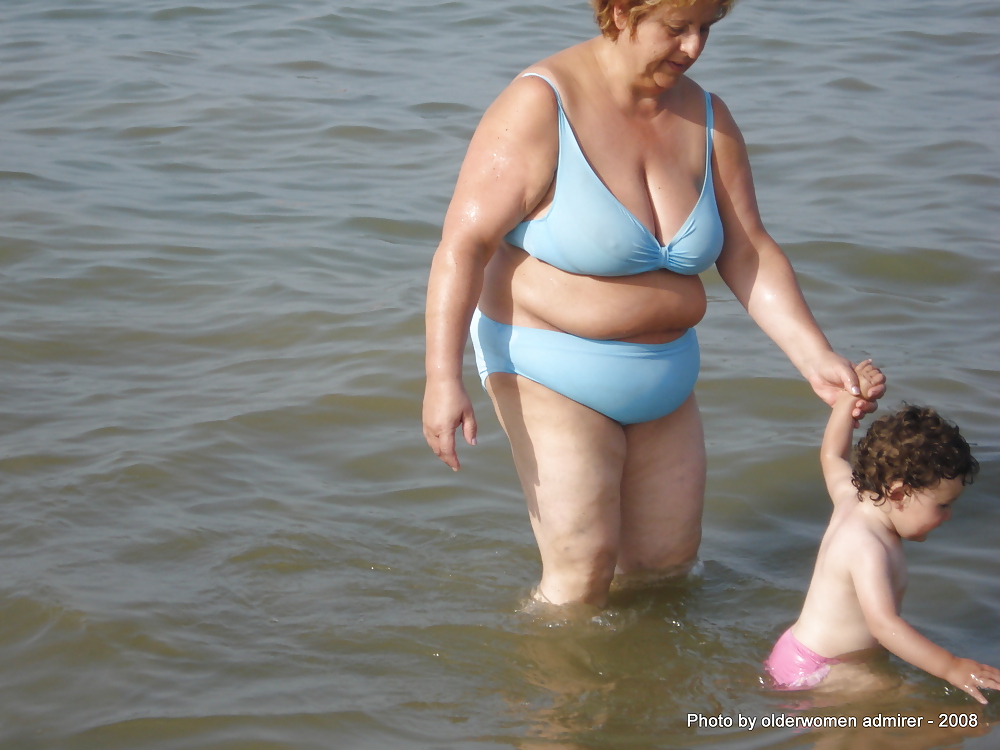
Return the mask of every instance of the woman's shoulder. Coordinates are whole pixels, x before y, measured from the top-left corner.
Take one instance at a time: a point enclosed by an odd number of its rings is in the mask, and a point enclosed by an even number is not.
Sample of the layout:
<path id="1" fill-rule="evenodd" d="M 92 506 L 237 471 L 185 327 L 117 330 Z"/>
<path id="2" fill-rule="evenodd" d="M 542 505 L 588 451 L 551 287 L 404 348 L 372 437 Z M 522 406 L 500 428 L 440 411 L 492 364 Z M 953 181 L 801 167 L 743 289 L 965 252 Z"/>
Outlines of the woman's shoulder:
<path id="1" fill-rule="evenodd" d="M 723 99 L 717 93 L 704 91 L 710 95 L 712 110 L 713 127 L 716 155 L 741 157 L 745 149 L 745 145 L 742 134 L 731 112 Z"/>
<path id="2" fill-rule="evenodd" d="M 592 53 L 589 48 L 591 42 L 583 42 L 560 51 L 535 63 L 521 71 L 513 82 L 525 81 L 526 85 L 541 91 L 554 89 L 562 97 L 572 97 L 586 89 L 589 83 L 589 72 L 592 67 Z"/>
<path id="3" fill-rule="evenodd" d="M 556 122 L 560 105 L 578 98 L 587 86 L 586 77 L 581 71 L 585 66 L 586 54 L 584 42 L 556 53 L 525 68 L 506 86 L 487 111 L 486 118 L 505 120 L 516 118 L 528 127 L 551 128 Z"/>
<path id="4" fill-rule="evenodd" d="M 692 79 L 685 76 L 680 85 L 682 86 L 686 103 L 695 106 L 703 108 L 706 95 L 711 103 L 715 130 L 719 130 L 730 131 L 736 128 L 736 124 L 728 107 L 720 95 L 704 88 Z"/>
<path id="5" fill-rule="evenodd" d="M 501 142 L 515 145 L 520 152 L 555 153 L 558 143 L 559 88 L 552 70 L 543 61 L 526 69 L 511 81 L 499 94 L 487 109 L 479 123 L 473 145 L 492 150 Z M 544 76 L 551 84 L 538 76 Z"/>
<path id="6" fill-rule="evenodd" d="M 520 74 L 505 87 L 486 111 L 481 124 L 490 123 L 499 123 L 506 129 L 514 129 L 521 131 L 541 128 L 550 129 L 557 123 L 558 109 L 557 96 L 552 87 L 537 75 L 542 75 L 552 80 L 545 72 L 535 71 L 533 67 L 528 69 L 536 75 Z"/>
<path id="7" fill-rule="evenodd" d="M 704 109 L 706 98 L 712 103 L 713 116 L 716 121 L 721 117 L 731 120 L 731 115 L 725 103 L 719 95 L 701 86 L 697 81 L 685 75 L 676 85 L 675 91 L 680 95 L 679 105 L 700 111 Z"/>

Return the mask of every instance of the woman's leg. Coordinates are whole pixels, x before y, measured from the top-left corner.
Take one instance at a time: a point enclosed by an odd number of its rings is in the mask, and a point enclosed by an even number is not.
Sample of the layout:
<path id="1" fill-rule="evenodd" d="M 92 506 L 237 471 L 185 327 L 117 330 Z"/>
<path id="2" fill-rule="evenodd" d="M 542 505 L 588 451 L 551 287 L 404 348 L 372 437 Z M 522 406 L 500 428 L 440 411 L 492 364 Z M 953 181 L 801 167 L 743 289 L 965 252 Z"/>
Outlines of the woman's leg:
<path id="1" fill-rule="evenodd" d="M 693 392 L 677 410 L 659 419 L 625 427 L 626 455 L 621 486 L 621 525 L 618 564 L 620 572 L 627 574 L 658 571 L 682 571 L 695 561 L 701 538 L 701 527 L 706 468 L 705 450 L 702 423 Z"/>
<path id="2" fill-rule="evenodd" d="M 621 479 L 626 457 L 626 432 L 618 423 L 535 382 L 513 374 L 496 372 L 488 376 L 486 384 L 502 425 L 508 436 L 543 563 L 542 578 L 537 590 L 538 597 L 554 604 L 581 602 L 604 606 L 619 554 Z"/>

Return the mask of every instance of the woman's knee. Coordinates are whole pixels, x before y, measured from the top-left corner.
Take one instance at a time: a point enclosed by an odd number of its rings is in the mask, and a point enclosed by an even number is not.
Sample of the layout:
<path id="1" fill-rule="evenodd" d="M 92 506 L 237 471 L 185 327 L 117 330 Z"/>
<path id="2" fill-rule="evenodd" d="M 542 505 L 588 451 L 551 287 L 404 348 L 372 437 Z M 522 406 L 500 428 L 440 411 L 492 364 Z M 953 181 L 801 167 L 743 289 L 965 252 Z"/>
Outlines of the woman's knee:
<path id="1" fill-rule="evenodd" d="M 671 540 L 664 544 L 647 544 L 643 548 L 630 550 L 629 554 L 622 554 L 618 563 L 620 571 L 626 573 L 646 573 L 671 575 L 676 572 L 682 573 L 696 562 L 701 539 L 701 527 L 691 528 L 688 535 Z"/>
<path id="2" fill-rule="evenodd" d="M 615 572 L 617 561 L 617 548 L 611 543 L 592 547 L 586 550 L 562 550 L 558 553 L 543 554 L 543 572 L 540 592 L 552 603 L 560 604 L 577 601 L 603 606 Z"/>
<path id="3" fill-rule="evenodd" d="M 605 544 L 598 547 L 588 550 L 586 554 L 578 556 L 571 561 L 572 568 L 580 571 L 582 576 L 592 585 L 600 586 L 604 584 L 610 585 L 617 562 L 618 550 L 616 545 Z"/>

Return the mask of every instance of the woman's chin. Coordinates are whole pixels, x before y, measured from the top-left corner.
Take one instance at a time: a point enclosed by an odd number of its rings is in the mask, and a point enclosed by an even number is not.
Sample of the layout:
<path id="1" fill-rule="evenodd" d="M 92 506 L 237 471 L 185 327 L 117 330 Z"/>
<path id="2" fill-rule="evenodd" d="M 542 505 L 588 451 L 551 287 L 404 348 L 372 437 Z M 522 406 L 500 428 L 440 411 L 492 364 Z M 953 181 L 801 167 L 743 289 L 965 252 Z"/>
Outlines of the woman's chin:
<path id="1" fill-rule="evenodd" d="M 664 71 L 660 70 L 653 73 L 652 80 L 657 87 L 665 89 L 674 86 L 683 74 L 672 70 Z"/>

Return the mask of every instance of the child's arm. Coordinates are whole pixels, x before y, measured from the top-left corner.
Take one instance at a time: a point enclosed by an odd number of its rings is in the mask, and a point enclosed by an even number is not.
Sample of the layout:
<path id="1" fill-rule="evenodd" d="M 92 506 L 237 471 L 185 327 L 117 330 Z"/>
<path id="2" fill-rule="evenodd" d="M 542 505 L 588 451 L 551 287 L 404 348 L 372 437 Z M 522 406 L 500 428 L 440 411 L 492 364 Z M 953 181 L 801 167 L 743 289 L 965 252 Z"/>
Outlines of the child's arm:
<path id="1" fill-rule="evenodd" d="M 835 506 L 846 500 L 857 502 L 857 492 L 852 483 L 852 472 L 849 462 L 854 427 L 856 423 L 853 414 L 858 397 L 846 391 L 841 391 L 834 405 L 824 435 L 820 451 L 820 461 L 829 495 Z M 856 366 L 862 396 L 867 399 L 875 386 L 880 384 L 881 374 L 868 359 Z"/>
<path id="2" fill-rule="evenodd" d="M 892 588 L 891 564 L 886 550 L 873 540 L 854 556 L 851 571 L 857 596 L 870 632 L 887 649 L 902 659 L 966 692 L 980 703 L 987 704 L 979 688 L 1000 689 L 1000 670 L 968 659 L 956 657 L 922 635 L 898 615 Z"/>
<path id="3" fill-rule="evenodd" d="M 854 425 L 853 411 L 858 397 L 842 390 L 835 403 L 825 430 L 820 452 L 820 462 L 829 495 L 835 506 L 849 500 L 857 503 L 857 492 L 852 483 L 852 471 L 849 461 Z"/>

